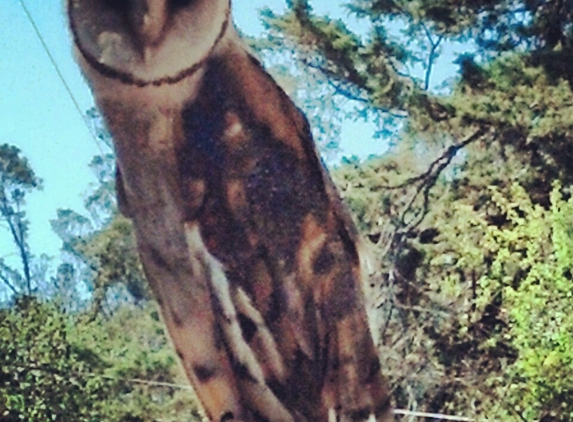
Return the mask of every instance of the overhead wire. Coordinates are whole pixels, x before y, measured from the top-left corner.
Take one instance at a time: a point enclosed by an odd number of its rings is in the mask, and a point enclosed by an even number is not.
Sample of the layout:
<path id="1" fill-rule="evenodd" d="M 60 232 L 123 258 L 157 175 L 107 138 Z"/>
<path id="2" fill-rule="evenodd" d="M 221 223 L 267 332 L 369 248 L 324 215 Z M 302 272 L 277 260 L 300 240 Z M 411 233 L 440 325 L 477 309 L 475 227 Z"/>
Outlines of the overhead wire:
<path id="1" fill-rule="evenodd" d="M 189 385 L 178 384 L 169 382 L 148 380 L 136 378 L 120 378 L 112 376 L 87 372 L 83 373 L 77 372 L 73 375 L 85 378 L 97 378 L 112 381 L 118 381 L 130 384 L 143 385 L 149 387 L 162 387 L 177 390 L 187 390 L 194 392 L 193 388 Z M 475 420 L 468 417 L 415 411 L 394 409 L 393 414 L 401 416 L 408 416 L 416 418 L 425 418 L 461 422 L 472 422 Z M 20 365 L 5 365 L 1 369 L 19 372 L 26 370 L 32 370 L 48 374 L 54 374 L 52 372 L 40 367 L 28 367 Z"/>
<path id="2" fill-rule="evenodd" d="M 25 0 L 18 0 L 26 16 L 51 63 L 59 79 L 72 102 L 82 121 L 86 127 L 90 135 L 94 141 L 102 156 L 106 155 L 105 154 L 101 146 L 100 141 L 96 136 L 93 131 L 87 123 L 85 114 L 82 111 L 78 101 L 77 100 L 59 67 L 47 44 L 38 27 L 34 19 L 24 1 Z"/>

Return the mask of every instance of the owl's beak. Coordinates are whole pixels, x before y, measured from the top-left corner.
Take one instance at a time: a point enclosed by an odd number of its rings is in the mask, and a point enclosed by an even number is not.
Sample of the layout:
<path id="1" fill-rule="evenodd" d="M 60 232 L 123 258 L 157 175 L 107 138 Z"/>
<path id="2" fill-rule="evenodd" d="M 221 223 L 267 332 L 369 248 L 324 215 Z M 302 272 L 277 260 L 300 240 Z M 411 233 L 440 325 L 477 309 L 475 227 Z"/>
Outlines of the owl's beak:
<path id="1" fill-rule="evenodd" d="M 136 42 L 140 45 L 144 59 L 149 53 L 150 49 L 157 45 L 162 39 L 169 15 L 168 0 L 129 0 L 130 6 L 128 13 L 128 18 L 132 30 L 136 38 Z"/>

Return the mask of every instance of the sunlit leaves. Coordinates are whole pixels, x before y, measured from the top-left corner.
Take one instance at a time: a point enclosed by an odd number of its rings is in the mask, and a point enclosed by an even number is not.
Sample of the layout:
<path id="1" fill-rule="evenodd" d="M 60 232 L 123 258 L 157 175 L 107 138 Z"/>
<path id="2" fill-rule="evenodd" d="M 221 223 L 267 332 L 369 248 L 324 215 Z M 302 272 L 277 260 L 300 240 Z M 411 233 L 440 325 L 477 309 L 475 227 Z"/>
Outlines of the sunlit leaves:
<path id="1" fill-rule="evenodd" d="M 560 186 L 556 185 L 552 193 L 552 204 L 550 210 L 533 209 L 524 216 L 523 220 L 515 229 L 519 235 L 510 240 L 510 245 L 518 242 L 520 237 L 530 237 L 523 259 L 527 272 L 523 281 L 517 286 L 508 286 L 505 292 L 512 326 L 510 332 L 512 341 L 521 354 L 509 372 L 513 378 L 512 384 L 520 386 L 522 396 L 511 398 L 522 410 L 527 419 L 538 418 L 540 414 L 552 414 L 552 420 L 569 420 L 573 415 L 573 407 L 568 399 L 573 393 L 573 357 L 571 353 L 573 346 L 573 283 L 570 270 L 573 264 L 573 240 L 571 232 L 570 218 L 573 212 L 573 200 L 565 201 L 560 192 Z"/>
<path id="2" fill-rule="evenodd" d="M 106 413 L 100 404 L 107 395 L 108 383 L 103 380 L 96 384 L 91 382 L 89 374 L 96 370 L 101 361 L 96 360 L 89 364 L 81 360 L 69 339 L 72 328 L 66 316 L 60 313 L 52 305 L 45 305 L 30 297 L 25 297 L 18 300 L 14 309 L 0 311 L 0 418 L 4 420 L 73 420 L 82 421 L 105 420 Z"/>
<path id="3" fill-rule="evenodd" d="M 89 319 L 83 314 L 64 314 L 56 306 L 28 297 L 18 300 L 13 308 L 0 310 L 0 419 L 4 421 L 52 421 L 105 422 L 130 421 L 151 422 L 159 420 L 192 422 L 201 420 L 173 351 L 169 346 L 154 306 L 142 307 L 125 307 L 112 317 Z"/>

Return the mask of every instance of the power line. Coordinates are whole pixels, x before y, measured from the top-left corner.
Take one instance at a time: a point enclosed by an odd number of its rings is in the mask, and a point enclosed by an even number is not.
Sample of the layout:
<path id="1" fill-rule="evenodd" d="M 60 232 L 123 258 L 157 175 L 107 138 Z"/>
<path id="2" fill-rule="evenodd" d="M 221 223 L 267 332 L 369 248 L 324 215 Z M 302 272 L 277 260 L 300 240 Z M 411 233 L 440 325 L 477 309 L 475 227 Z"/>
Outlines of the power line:
<path id="1" fill-rule="evenodd" d="M 29 10 L 23 0 L 18 0 L 36 35 L 49 59 L 57 75 L 64 87 L 75 108 L 99 150 L 102 156 L 105 155 L 102 149 L 99 141 L 87 123 L 86 118 L 80 107 L 78 102 L 73 93 L 61 71 L 47 44 L 44 39 Z"/>
<path id="2" fill-rule="evenodd" d="M 74 376 L 80 376 L 84 378 L 97 378 L 134 384 L 145 385 L 153 387 L 164 387 L 174 389 L 194 391 L 192 386 L 167 382 L 154 381 L 136 378 L 120 378 L 101 374 L 89 373 L 81 373 L 75 372 Z M 428 418 L 458 422 L 472 422 L 475 420 L 467 417 L 447 415 L 443 414 L 394 409 L 393 412 L 395 415 L 406 416 L 411 416 L 417 418 Z M 53 374 L 53 372 L 41 367 L 35 367 L 16 365 L 6 365 L 2 367 L 5 369 L 22 371 L 23 370 L 34 370 L 48 374 Z"/>
<path id="3" fill-rule="evenodd" d="M 397 415 L 410 416 L 422 418 L 429 418 L 443 420 L 463 422 L 471 422 L 474 420 L 468 417 L 454 416 L 440 414 L 423 412 L 411 411 L 395 409 L 393 413 Z"/>

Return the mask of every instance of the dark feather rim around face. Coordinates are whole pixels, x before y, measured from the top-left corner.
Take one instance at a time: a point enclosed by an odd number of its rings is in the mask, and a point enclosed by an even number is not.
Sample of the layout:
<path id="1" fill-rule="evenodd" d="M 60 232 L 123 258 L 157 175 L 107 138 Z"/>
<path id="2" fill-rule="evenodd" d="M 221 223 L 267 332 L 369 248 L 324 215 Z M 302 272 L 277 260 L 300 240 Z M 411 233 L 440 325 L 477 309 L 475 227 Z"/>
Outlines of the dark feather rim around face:
<path id="1" fill-rule="evenodd" d="M 102 75 L 109 78 L 117 80 L 126 85 L 133 85 L 138 87 L 170 85 L 177 83 L 186 78 L 191 76 L 201 68 L 209 58 L 214 50 L 225 34 L 230 22 L 231 4 L 230 0 L 226 11 L 225 18 L 218 35 L 212 45 L 203 57 L 192 65 L 184 69 L 173 75 L 165 76 L 157 79 L 147 80 L 139 78 L 130 73 L 119 70 L 100 62 L 88 52 L 86 48 L 82 45 L 77 32 L 77 28 L 70 12 L 72 8 L 72 0 L 68 0 L 68 16 L 74 43 L 83 57 L 89 65 Z"/>

